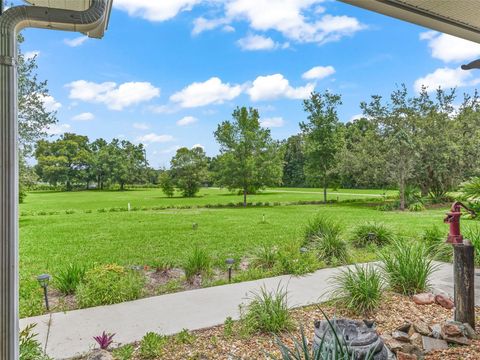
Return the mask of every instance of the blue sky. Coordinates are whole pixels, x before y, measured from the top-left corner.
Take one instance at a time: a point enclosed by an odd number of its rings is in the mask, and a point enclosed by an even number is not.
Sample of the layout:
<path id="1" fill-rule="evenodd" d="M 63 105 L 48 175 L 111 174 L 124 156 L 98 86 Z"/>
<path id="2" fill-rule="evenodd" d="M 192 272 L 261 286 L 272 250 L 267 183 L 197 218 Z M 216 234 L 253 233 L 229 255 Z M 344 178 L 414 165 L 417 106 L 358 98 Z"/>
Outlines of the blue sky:
<path id="1" fill-rule="evenodd" d="M 474 72 L 464 72 L 458 68 L 461 64 L 480 57 L 480 46 L 466 41 L 334 1 L 320 0 L 115 0 L 109 28 L 103 40 L 88 39 L 75 33 L 30 29 L 24 31 L 26 40 L 22 48 L 29 56 L 37 54 L 40 79 L 48 79 L 51 96 L 44 101 L 49 108 L 57 110 L 59 123 L 48 131 L 53 137 L 65 131 L 88 135 L 91 139 L 119 137 L 146 144 L 148 158 L 153 167 L 167 166 L 177 147 L 201 145 L 211 157 L 219 150 L 212 135 L 218 123 L 228 119 L 236 106 L 253 106 L 259 109 L 263 126 L 270 127 L 274 138 L 281 139 L 298 132 L 299 124 L 306 116 L 302 109 L 302 99 L 312 90 L 323 91 L 327 89 L 342 94 L 341 120 L 347 122 L 360 114 L 359 103 L 374 94 L 387 95 L 399 84 L 404 83 L 412 93 L 423 83 L 433 90 L 440 85 L 444 87 L 458 87 L 458 92 L 471 91 L 479 81 Z"/>

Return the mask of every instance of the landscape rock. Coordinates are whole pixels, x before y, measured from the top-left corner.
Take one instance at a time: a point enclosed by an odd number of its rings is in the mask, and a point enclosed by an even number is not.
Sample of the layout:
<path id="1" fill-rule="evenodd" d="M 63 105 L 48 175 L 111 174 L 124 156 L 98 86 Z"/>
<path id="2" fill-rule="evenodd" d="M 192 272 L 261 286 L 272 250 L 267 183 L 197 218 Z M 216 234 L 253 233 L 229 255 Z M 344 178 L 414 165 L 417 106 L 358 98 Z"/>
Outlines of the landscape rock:
<path id="1" fill-rule="evenodd" d="M 88 354 L 86 360 L 113 360 L 113 357 L 108 351 L 104 350 L 95 350 Z"/>
<path id="2" fill-rule="evenodd" d="M 466 323 L 463 324 L 464 335 L 470 339 L 478 339 L 478 336 L 475 331 L 471 326 L 470 324 Z"/>
<path id="3" fill-rule="evenodd" d="M 445 336 L 442 338 L 449 343 L 451 343 L 461 345 L 471 345 L 471 340 L 464 336 L 451 337 Z"/>
<path id="4" fill-rule="evenodd" d="M 431 334 L 434 338 L 438 339 L 441 338 L 441 325 L 439 324 L 435 324 L 431 326 Z"/>
<path id="5" fill-rule="evenodd" d="M 453 309 L 454 307 L 454 302 L 448 297 L 442 294 L 439 294 L 435 296 L 435 302 L 443 307 L 447 309 Z"/>
<path id="6" fill-rule="evenodd" d="M 435 303 L 435 295 L 432 293 L 421 293 L 413 296 L 412 299 L 417 305 L 427 305 Z"/>
<path id="7" fill-rule="evenodd" d="M 399 352 L 395 355 L 397 355 L 397 360 L 416 360 L 418 359 L 417 355 L 413 354 L 410 354 L 402 352 Z"/>
<path id="8" fill-rule="evenodd" d="M 429 336 L 431 333 L 429 326 L 424 322 L 420 321 L 419 322 L 415 322 L 413 325 L 414 330 L 420 334 L 425 336 Z"/>
<path id="9" fill-rule="evenodd" d="M 388 335 L 382 335 L 382 340 L 383 338 L 384 343 L 391 351 L 395 353 L 400 350 L 401 350 L 404 344 L 404 343 L 394 339 L 392 336 Z"/>
<path id="10" fill-rule="evenodd" d="M 401 331 L 397 330 L 392 333 L 392 336 L 395 340 L 405 342 L 410 342 L 410 339 L 408 333 Z"/>
<path id="11" fill-rule="evenodd" d="M 411 324 L 410 323 L 406 323 L 396 328 L 397 331 L 404 332 L 408 334 L 409 333 L 411 328 Z"/>
<path id="12" fill-rule="evenodd" d="M 441 334 L 443 338 L 448 337 L 452 337 L 463 336 L 463 333 L 461 327 L 455 324 L 449 323 L 445 323 L 444 325 L 443 323 L 441 330 Z"/>
<path id="13" fill-rule="evenodd" d="M 448 344 L 445 340 L 441 339 L 437 339 L 430 337 L 426 336 L 422 336 L 422 347 L 426 353 L 433 351 L 440 350 L 448 349 Z"/>
<path id="14" fill-rule="evenodd" d="M 414 333 L 414 334 L 410 336 L 410 342 L 414 345 L 418 346 L 420 349 L 422 346 L 422 335 L 418 333 Z"/>

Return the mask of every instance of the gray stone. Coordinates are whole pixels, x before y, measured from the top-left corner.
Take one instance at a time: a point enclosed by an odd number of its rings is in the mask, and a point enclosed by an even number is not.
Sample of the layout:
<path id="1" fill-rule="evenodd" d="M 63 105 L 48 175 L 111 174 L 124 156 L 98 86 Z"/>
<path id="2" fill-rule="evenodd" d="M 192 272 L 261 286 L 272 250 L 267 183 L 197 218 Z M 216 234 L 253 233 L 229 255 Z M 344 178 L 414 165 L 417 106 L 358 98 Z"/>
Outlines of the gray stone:
<path id="1" fill-rule="evenodd" d="M 434 338 L 440 339 L 441 337 L 441 325 L 439 324 L 435 324 L 431 326 L 431 333 Z"/>
<path id="2" fill-rule="evenodd" d="M 413 328 L 414 326 L 415 331 L 422 335 L 427 336 L 429 336 L 431 333 L 430 329 L 427 324 L 421 321 L 413 323 Z"/>
<path id="3" fill-rule="evenodd" d="M 445 336 L 444 335 L 443 339 L 449 343 L 451 343 L 461 345 L 471 345 L 471 340 L 464 336 L 451 337 Z"/>
<path id="4" fill-rule="evenodd" d="M 426 336 L 422 336 L 422 346 L 425 352 L 427 353 L 432 351 L 439 350 L 448 349 L 448 345 L 446 341 L 441 339 L 437 339 L 430 337 Z"/>
<path id="5" fill-rule="evenodd" d="M 470 339 L 478 339 L 478 336 L 475 331 L 471 326 L 470 324 L 466 323 L 463 324 L 464 335 Z"/>
<path id="6" fill-rule="evenodd" d="M 104 350 L 95 350 L 91 352 L 90 352 L 87 357 L 86 360 L 113 360 L 113 357 L 108 351 Z"/>
<path id="7" fill-rule="evenodd" d="M 396 340 L 404 342 L 410 342 L 410 339 L 408 333 L 401 331 L 397 330 L 392 333 L 392 337 Z"/>

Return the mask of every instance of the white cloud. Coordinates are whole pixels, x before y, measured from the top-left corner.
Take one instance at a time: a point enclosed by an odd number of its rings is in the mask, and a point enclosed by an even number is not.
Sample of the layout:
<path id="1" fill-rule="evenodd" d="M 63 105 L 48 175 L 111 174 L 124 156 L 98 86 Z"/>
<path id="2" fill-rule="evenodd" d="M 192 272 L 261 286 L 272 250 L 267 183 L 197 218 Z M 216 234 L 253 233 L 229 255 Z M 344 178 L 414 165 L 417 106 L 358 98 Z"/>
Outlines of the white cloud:
<path id="1" fill-rule="evenodd" d="M 138 123 L 136 122 L 132 124 L 133 128 L 140 130 L 147 130 L 151 127 L 148 124 L 144 123 Z"/>
<path id="2" fill-rule="evenodd" d="M 356 114 L 352 116 L 348 121 L 348 122 L 352 122 L 356 120 L 358 120 L 365 117 L 363 114 Z"/>
<path id="3" fill-rule="evenodd" d="M 472 61 L 480 56 L 480 44 L 476 43 L 446 34 L 442 34 L 434 31 L 420 33 L 420 39 L 428 41 L 428 45 L 431 50 L 431 54 L 433 58 L 439 59 L 445 62 L 458 62 L 467 60 Z"/>
<path id="4" fill-rule="evenodd" d="M 150 82 L 127 82 L 118 86 L 113 82 L 96 83 L 83 80 L 79 80 L 65 85 L 70 88 L 69 98 L 73 99 L 96 103 L 104 103 L 109 109 L 116 110 L 122 110 L 127 107 L 148 101 L 160 95 L 160 89 L 155 87 Z"/>
<path id="5" fill-rule="evenodd" d="M 280 46 L 274 41 L 270 37 L 266 37 L 259 35 L 249 35 L 246 37 L 242 38 L 237 41 L 238 46 L 243 50 L 249 51 L 268 50 L 272 50 Z"/>
<path id="6" fill-rule="evenodd" d="M 205 31 L 212 30 L 220 26 L 225 25 L 224 30 L 228 32 L 231 32 L 231 26 L 227 25 L 228 21 L 228 20 L 224 18 L 212 19 L 208 19 L 204 17 L 200 17 L 196 19 L 195 19 L 193 23 L 194 26 L 192 31 L 192 35 L 197 35 Z"/>
<path id="7" fill-rule="evenodd" d="M 252 86 L 247 91 L 252 101 L 269 100 L 283 97 L 293 99 L 306 99 L 315 88 L 314 84 L 308 84 L 302 87 L 295 88 L 290 85 L 288 80 L 281 74 L 273 74 L 275 75 L 259 76 L 254 80 Z"/>
<path id="8" fill-rule="evenodd" d="M 168 154 L 175 153 L 179 148 L 180 150 L 180 146 L 176 145 L 171 147 L 158 151 L 159 154 Z"/>
<path id="9" fill-rule="evenodd" d="M 69 46 L 72 47 L 77 47 L 83 44 L 89 38 L 86 36 L 81 36 L 71 39 L 64 39 L 64 43 Z"/>
<path id="10" fill-rule="evenodd" d="M 68 124 L 53 124 L 43 129 L 47 134 L 52 136 L 59 135 L 64 134 L 62 133 L 68 132 L 71 128 L 72 127 Z"/>
<path id="11" fill-rule="evenodd" d="M 268 128 L 277 127 L 283 127 L 285 123 L 284 119 L 281 117 L 274 117 L 270 118 L 266 118 L 260 121 L 260 125 L 263 127 L 270 127 Z"/>
<path id="12" fill-rule="evenodd" d="M 25 52 L 24 57 L 26 60 L 32 59 L 39 56 L 41 52 L 38 50 L 32 50 L 34 51 L 29 51 Z"/>
<path id="13" fill-rule="evenodd" d="M 303 78 L 307 80 L 320 80 L 334 74 L 335 70 L 333 66 L 317 66 L 312 68 L 303 74 L 302 77 Z"/>
<path id="14" fill-rule="evenodd" d="M 186 116 L 176 122 L 177 125 L 182 126 L 186 126 L 194 123 L 198 121 L 198 119 L 192 116 Z"/>
<path id="15" fill-rule="evenodd" d="M 127 11 L 130 16 L 135 16 L 143 18 L 150 21 L 155 21 L 159 22 L 168 20 L 176 16 L 180 11 L 189 11 L 195 5 L 201 2 L 201 0 L 116 0 L 112 3 L 114 7 L 124 11 Z"/>
<path id="16" fill-rule="evenodd" d="M 203 106 L 211 104 L 220 104 L 232 100 L 240 95 L 242 91 L 242 86 L 238 85 L 231 85 L 227 83 L 223 83 L 218 77 L 213 77 L 208 80 L 200 83 L 198 82 L 193 83 L 186 87 L 182 90 L 174 94 L 170 98 L 171 101 L 177 103 L 184 108 L 190 108 Z"/>
<path id="17" fill-rule="evenodd" d="M 192 147 L 192 149 L 197 148 L 202 148 L 200 149 L 205 150 L 205 147 L 201 144 L 194 144 Z"/>
<path id="18" fill-rule="evenodd" d="M 414 84 L 414 88 L 417 92 L 421 90 L 422 85 L 427 86 L 429 91 L 435 91 L 438 87 L 447 88 L 462 87 L 477 84 L 478 80 L 471 81 L 470 79 L 473 73 L 466 71 L 459 69 L 460 68 L 454 69 L 445 67 L 436 69 L 433 73 L 428 74 L 425 76 L 416 80 Z"/>
<path id="19" fill-rule="evenodd" d="M 73 121 L 90 121 L 94 119 L 96 117 L 90 112 L 85 112 L 77 115 L 72 118 Z"/>
<path id="20" fill-rule="evenodd" d="M 49 95 L 43 96 L 45 95 L 39 95 L 39 100 L 43 102 L 44 107 L 47 112 L 52 112 L 56 111 L 62 107 L 62 104 L 56 100 L 53 96 Z"/>
<path id="21" fill-rule="evenodd" d="M 137 141 L 143 143 L 161 143 L 168 142 L 174 140 L 173 136 L 169 135 L 159 135 L 154 133 L 150 133 L 145 135 L 137 137 Z"/>

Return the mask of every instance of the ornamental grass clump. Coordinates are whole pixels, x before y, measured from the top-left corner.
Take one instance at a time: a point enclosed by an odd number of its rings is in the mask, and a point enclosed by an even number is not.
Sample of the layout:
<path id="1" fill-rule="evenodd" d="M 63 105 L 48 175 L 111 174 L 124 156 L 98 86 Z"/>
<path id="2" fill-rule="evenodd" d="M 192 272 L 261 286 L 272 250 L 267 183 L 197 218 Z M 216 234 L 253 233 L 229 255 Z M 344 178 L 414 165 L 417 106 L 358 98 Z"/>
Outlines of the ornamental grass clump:
<path id="1" fill-rule="evenodd" d="M 287 291 L 279 286 L 276 290 L 270 291 L 263 287 L 259 292 L 253 292 L 249 303 L 245 307 L 241 307 L 241 324 L 243 332 L 249 335 L 255 333 L 269 333 L 278 334 L 282 332 L 292 330 L 294 326 L 293 321 L 289 312 L 287 300 Z"/>
<path id="2" fill-rule="evenodd" d="M 446 232 L 441 230 L 438 226 L 435 225 L 425 230 L 421 236 L 420 240 L 430 251 L 430 256 L 434 259 L 440 261 L 451 262 L 453 258 L 453 247 L 449 244 L 446 243 L 447 236 Z"/>
<path id="3" fill-rule="evenodd" d="M 137 299 L 141 297 L 145 281 L 145 277 L 141 272 L 133 270 L 128 270 L 118 265 L 113 264 L 111 265 L 102 265 L 91 269 L 86 272 L 83 282 L 77 288 L 76 296 L 78 304 L 82 308 L 113 304 Z"/>
<path id="4" fill-rule="evenodd" d="M 205 278 L 211 277 L 212 269 L 212 261 L 208 253 L 204 249 L 199 247 L 195 247 L 192 252 L 187 259 L 184 266 L 185 276 L 188 282 L 193 282 L 196 276 L 201 276 Z"/>
<path id="5" fill-rule="evenodd" d="M 369 315 L 379 306 L 382 296 L 384 288 L 384 282 L 381 273 L 373 265 L 355 265 L 355 268 L 347 268 L 334 278 L 335 288 L 332 293 L 333 296 L 340 305 L 360 315 Z"/>
<path id="6" fill-rule="evenodd" d="M 437 268 L 432 259 L 429 248 L 424 244 L 418 241 L 410 242 L 396 240 L 390 246 L 380 253 L 380 258 L 382 262 L 381 266 L 385 274 L 386 279 L 389 286 L 395 292 L 406 295 L 411 295 L 425 291 L 430 287 L 429 278 Z"/>
<path id="7" fill-rule="evenodd" d="M 75 264 L 69 264 L 68 266 L 58 272 L 54 277 L 54 285 L 62 294 L 66 295 L 70 295 L 74 294 L 78 286 L 83 280 L 85 276 L 86 271 L 86 267 L 81 265 Z"/>
<path id="8" fill-rule="evenodd" d="M 296 242 L 292 242 L 283 246 L 283 247 L 279 249 L 274 269 L 276 273 L 283 274 L 290 274 L 298 276 L 313 272 L 322 267 L 322 263 L 318 259 L 316 255 L 313 251 L 309 251 L 305 248 L 301 248 Z"/>
<path id="9" fill-rule="evenodd" d="M 257 249 L 253 255 L 251 262 L 251 266 L 258 269 L 269 270 L 273 269 L 277 261 L 278 256 L 278 252 L 277 248 L 271 245 L 267 245 L 265 244 Z"/>
<path id="10" fill-rule="evenodd" d="M 382 223 L 367 222 L 356 227 L 353 233 L 352 242 L 354 246 L 359 247 L 365 247 L 371 244 L 382 246 L 387 244 L 393 241 L 394 235 L 392 231 Z"/>

